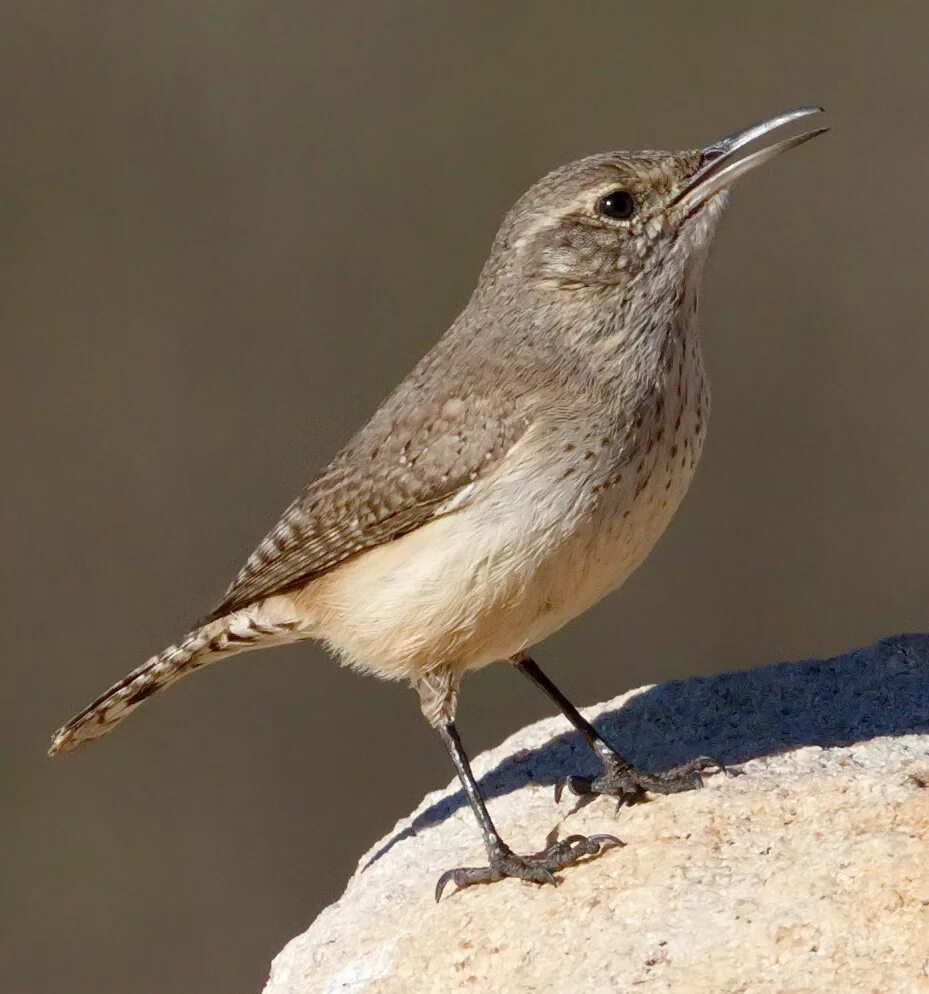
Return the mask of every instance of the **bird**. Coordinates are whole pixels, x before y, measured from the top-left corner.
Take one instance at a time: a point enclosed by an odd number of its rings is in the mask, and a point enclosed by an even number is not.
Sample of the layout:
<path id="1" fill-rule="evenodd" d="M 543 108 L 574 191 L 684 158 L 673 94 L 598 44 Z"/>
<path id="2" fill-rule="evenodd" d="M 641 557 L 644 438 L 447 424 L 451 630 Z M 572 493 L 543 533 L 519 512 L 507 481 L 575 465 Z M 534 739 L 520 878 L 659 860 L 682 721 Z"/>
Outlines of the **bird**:
<path id="1" fill-rule="evenodd" d="M 703 450 L 710 400 L 698 329 L 698 304 L 708 251 L 735 179 L 828 129 L 819 127 L 744 154 L 745 146 L 823 108 L 802 107 L 766 119 L 696 150 L 599 153 L 556 168 L 529 189 L 504 217 L 471 297 L 456 320 L 368 421 L 292 503 L 243 565 L 219 604 L 186 635 L 120 680 L 55 733 L 49 752 L 56 755 L 103 736 L 154 694 L 210 663 L 241 652 L 308 640 L 323 642 L 344 665 L 413 687 L 425 718 L 443 741 L 482 834 L 488 864 L 446 869 L 436 883 L 436 901 L 450 883 L 459 889 L 509 878 L 552 885 L 558 872 L 621 845 L 614 835 L 569 836 L 530 856 L 508 847 L 491 818 L 455 724 L 461 678 L 496 661 L 515 666 L 552 700 L 592 749 L 602 766 L 598 777 L 567 776 L 556 787 L 556 802 L 566 788 L 580 797 L 611 796 L 622 806 L 652 794 L 701 788 L 704 774 L 722 768 L 707 756 L 659 773 L 638 770 L 617 753 L 530 656 L 532 648 L 621 585 L 645 559 L 682 501 Z"/>

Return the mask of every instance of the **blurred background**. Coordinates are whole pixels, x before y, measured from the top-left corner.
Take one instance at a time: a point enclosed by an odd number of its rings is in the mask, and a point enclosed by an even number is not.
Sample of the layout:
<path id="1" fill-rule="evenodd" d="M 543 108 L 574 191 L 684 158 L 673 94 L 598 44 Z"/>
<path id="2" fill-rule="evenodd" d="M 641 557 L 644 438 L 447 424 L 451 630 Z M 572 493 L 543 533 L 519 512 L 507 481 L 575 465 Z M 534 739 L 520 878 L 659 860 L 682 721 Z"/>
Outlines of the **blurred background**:
<path id="1" fill-rule="evenodd" d="M 273 955 L 339 893 L 362 852 L 453 772 L 408 691 L 342 671 L 313 645 L 242 657 L 211 668 L 146 707 L 109 739 L 54 764 L 44 757 L 51 730 L 208 609 L 278 514 L 448 325 L 468 297 L 503 211 L 539 175 L 569 159 L 612 147 L 695 147 L 756 119 L 800 104 L 824 103 L 832 133 L 755 174 L 737 189 L 710 262 L 702 322 L 715 403 L 707 450 L 689 497 L 656 551 L 624 589 L 544 645 L 538 658 L 579 702 L 593 703 L 647 682 L 841 651 L 888 633 L 926 628 L 929 617 L 929 342 L 926 315 L 929 6 L 891 3 L 347 3 L 169 0 L 153 4 L 6 3 L 0 43 L 0 295 L 3 531 L 0 876 L 0 989 L 21 994 L 259 991 Z M 460 716 L 465 744 L 475 753 L 553 709 L 516 674 L 495 666 L 465 683 Z"/>

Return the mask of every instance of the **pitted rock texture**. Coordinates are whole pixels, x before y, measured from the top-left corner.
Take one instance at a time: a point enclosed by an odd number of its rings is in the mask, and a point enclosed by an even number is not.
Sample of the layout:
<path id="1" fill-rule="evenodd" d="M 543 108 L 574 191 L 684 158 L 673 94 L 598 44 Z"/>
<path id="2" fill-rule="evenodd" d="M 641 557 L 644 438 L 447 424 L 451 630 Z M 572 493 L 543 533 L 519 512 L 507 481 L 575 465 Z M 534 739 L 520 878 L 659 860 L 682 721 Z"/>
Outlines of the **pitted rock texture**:
<path id="1" fill-rule="evenodd" d="M 509 844 L 522 853 L 540 850 L 549 834 L 614 832 L 627 844 L 594 861 L 562 872 L 560 886 L 540 888 L 511 880 L 447 895 L 437 906 L 431 894 L 438 874 L 450 866 L 486 862 L 476 826 L 457 784 L 427 796 L 417 810 L 362 858 L 342 897 L 276 957 L 265 994 L 407 994 L 456 992 L 558 994 L 622 992 L 700 994 L 929 993 L 929 635 L 896 636 L 836 659 L 785 664 L 645 688 L 585 711 L 616 747 L 642 768 L 664 768 L 705 752 L 742 768 L 743 776 L 709 778 L 705 790 L 661 798 L 615 813 L 612 801 L 603 797 L 576 811 L 577 798 L 553 802 L 553 784 L 568 773 L 594 773 L 595 766 L 583 743 L 560 717 L 525 728 L 473 763 L 494 818 Z"/>

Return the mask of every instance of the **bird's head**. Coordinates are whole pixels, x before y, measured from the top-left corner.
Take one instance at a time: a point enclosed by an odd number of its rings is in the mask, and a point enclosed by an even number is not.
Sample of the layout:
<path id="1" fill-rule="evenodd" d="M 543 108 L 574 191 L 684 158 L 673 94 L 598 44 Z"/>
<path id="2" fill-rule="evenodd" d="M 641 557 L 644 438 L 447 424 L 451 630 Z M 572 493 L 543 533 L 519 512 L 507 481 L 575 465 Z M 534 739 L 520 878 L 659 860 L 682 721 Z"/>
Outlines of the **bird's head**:
<path id="1" fill-rule="evenodd" d="M 652 275 L 665 284 L 682 276 L 693 262 L 703 258 L 734 181 L 759 165 L 827 130 L 818 128 L 763 147 L 749 155 L 739 155 L 745 147 L 770 132 L 822 109 L 814 107 L 789 111 L 718 140 L 703 149 L 677 152 L 612 152 L 593 155 L 558 168 L 536 183 L 512 208 L 501 227 L 484 277 L 495 283 L 506 274 L 544 290 L 624 291 Z"/>

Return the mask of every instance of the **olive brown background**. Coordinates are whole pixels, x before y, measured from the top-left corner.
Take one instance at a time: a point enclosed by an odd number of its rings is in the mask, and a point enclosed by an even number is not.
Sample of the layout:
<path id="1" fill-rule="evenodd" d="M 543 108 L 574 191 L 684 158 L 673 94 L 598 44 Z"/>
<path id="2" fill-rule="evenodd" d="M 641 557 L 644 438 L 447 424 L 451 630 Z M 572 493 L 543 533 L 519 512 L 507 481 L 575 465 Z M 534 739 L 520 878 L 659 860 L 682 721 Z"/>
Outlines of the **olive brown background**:
<path id="1" fill-rule="evenodd" d="M 833 132 L 756 173 L 737 188 L 710 264 L 702 323 L 715 402 L 707 450 L 690 495 L 657 551 L 624 589 L 544 645 L 539 657 L 580 702 L 594 702 L 645 682 L 839 651 L 890 632 L 925 628 L 929 619 L 929 338 L 926 318 L 929 7 L 911 3 L 368 3 L 58 0 L 4 5 L 0 49 L 0 306 L 3 458 L 2 719 L 0 726 L 0 989 L 18 994 L 259 990 L 273 954 L 339 892 L 360 853 L 453 772 L 408 691 L 341 670 L 313 645 L 247 656 L 215 666 L 148 705 L 109 739 L 53 764 L 43 756 L 52 728 L 204 613 L 278 513 L 441 333 L 467 298 L 502 214 L 524 188 L 555 164 L 608 147 L 695 147 L 762 116 L 814 101 L 826 105 Z M 552 708 L 520 678 L 500 665 L 465 683 L 460 716 L 464 741 L 476 752 Z"/>

